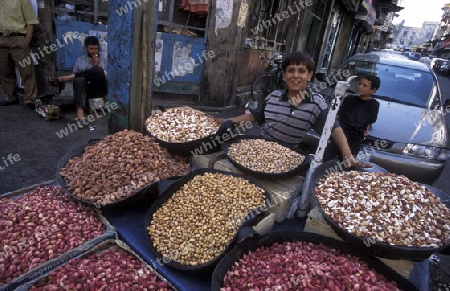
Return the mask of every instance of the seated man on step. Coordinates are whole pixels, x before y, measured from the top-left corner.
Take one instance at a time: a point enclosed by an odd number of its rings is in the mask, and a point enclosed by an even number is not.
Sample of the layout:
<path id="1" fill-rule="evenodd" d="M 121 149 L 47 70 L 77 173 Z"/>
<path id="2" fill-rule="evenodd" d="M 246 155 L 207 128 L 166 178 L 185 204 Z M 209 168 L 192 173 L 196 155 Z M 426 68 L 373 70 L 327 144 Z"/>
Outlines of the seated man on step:
<path id="1" fill-rule="evenodd" d="M 85 44 L 87 55 L 85 55 L 78 57 L 75 64 L 71 75 L 48 78 L 49 83 L 53 86 L 57 86 L 59 90 L 63 90 L 65 86 L 65 82 L 73 81 L 74 99 L 74 103 L 77 108 L 77 113 L 76 124 L 78 129 L 82 129 L 85 127 L 83 122 L 84 116 L 84 110 L 87 98 L 104 98 L 107 94 L 107 85 L 106 72 L 107 62 L 106 57 L 99 55 L 99 41 L 97 37 L 93 36 L 88 36 L 85 40 Z"/>

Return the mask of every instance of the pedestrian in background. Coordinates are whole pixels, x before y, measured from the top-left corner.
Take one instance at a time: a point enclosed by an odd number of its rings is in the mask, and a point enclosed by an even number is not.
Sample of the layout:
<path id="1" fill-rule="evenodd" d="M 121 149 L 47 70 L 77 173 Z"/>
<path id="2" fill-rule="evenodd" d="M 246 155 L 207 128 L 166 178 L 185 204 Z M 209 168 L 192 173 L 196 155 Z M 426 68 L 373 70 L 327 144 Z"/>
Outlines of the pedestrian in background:
<path id="1" fill-rule="evenodd" d="M 32 6 L 29 0 L 0 0 L 0 81 L 3 92 L 6 97 L 4 101 L 0 103 L 0 106 L 6 106 L 19 102 L 16 92 L 16 81 L 14 67 L 15 64 L 23 81 L 25 94 L 25 105 L 27 109 L 33 110 L 35 107 L 35 102 L 37 95 L 37 87 L 35 70 L 33 62 L 27 63 L 22 61 L 30 56 L 31 50 L 30 46 L 34 30 L 34 25 L 39 23 Z"/>

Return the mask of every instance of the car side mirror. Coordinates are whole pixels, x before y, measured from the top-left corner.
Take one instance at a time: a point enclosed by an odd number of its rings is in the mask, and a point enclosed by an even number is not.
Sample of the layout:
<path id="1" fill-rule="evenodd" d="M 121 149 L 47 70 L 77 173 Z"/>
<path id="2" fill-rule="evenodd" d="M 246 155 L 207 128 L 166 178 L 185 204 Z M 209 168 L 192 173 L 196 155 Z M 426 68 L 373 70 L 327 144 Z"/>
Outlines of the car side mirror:
<path id="1" fill-rule="evenodd" d="M 315 77 L 317 80 L 322 82 L 326 82 L 326 77 L 325 73 L 317 73 L 316 72 Z"/>
<path id="2" fill-rule="evenodd" d="M 446 101 L 444 103 L 444 108 L 446 112 L 450 112 L 450 99 L 446 99 Z"/>

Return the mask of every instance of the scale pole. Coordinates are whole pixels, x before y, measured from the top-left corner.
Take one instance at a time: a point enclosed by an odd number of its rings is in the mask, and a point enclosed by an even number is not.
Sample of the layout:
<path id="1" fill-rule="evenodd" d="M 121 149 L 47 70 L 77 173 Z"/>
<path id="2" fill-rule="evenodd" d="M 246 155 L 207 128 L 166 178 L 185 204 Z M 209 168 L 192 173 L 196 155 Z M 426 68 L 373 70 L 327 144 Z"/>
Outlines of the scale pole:
<path id="1" fill-rule="evenodd" d="M 301 197 L 300 202 L 294 203 L 294 207 L 297 207 L 298 204 L 298 208 L 295 212 L 295 217 L 305 217 L 308 213 L 310 201 L 310 192 L 306 190 L 310 189 L 311 183 L 311 179 L 312 175 L 317 167 L 321 164 L 323 159 L 323 155 L 327 146 L 328 140 L 331 134 L 337 113 L 341 103 L 341 99 L 343 99 L 346 91 L 350 86 L 350 82 L 358 76 L 351 76 L 345 81 L 338 81 L 335 88 L 335 92 L 334 97 L 332 101 L 330 110 L 328 112 L 327 117 L 319 143 L 313 159 L 310 165 L 310 167 L 306 175 L 305 181 L 302 187 Z"/>

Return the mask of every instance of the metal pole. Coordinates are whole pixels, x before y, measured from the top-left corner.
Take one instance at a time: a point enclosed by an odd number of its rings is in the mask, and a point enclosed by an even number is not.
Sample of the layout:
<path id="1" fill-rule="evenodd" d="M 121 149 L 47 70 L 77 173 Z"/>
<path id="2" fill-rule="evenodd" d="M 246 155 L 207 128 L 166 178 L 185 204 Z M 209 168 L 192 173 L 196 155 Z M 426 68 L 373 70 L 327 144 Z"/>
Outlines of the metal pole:
<path id="1" fill-rule="evenodd" d="M 310 189 L 312 181 L 311 180 L 312 175 L 317 167 L 322 163 L 323 155 L 327 145 L 328 140 L 331 134 L 337 113 L 340 106 L 341 100 L 344 96 L 346 91 L 350 86 L 350 81 L 358 76 L 351 76 L 345 81 L 338 81 L 335 88 L 335 96 L 332 102 L 324 127 L 317 149 L 306 176 L 305 181 L 302 187 L 301 195 L 300 199 L 295 196 L 287 215 L 288 218 L 299 217 L 305 217 L 309 211 L 310 195 L 308 189 Z"/>

